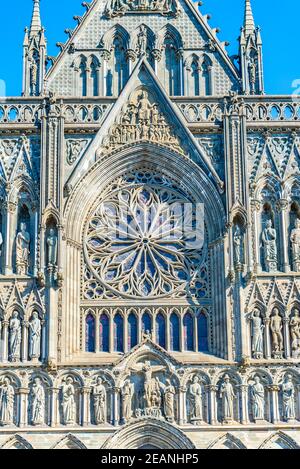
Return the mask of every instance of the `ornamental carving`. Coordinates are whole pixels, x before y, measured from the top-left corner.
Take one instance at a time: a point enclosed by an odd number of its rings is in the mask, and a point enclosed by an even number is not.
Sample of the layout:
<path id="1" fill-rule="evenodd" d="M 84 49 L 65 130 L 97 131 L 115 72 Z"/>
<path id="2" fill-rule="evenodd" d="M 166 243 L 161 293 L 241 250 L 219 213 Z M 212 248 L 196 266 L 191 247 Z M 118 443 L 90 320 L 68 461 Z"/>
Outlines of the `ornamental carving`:
<path id="1" fill-rule="evenodd" d="M 177 16 L 181 13 L 181 9 L 178 0 L 113 0 L 108 0 L 106 5 L 104 14 L 107 18 L 111 18 L 115 17 L 122 16 L 127 12 L 133 13 L 136 12 L 140 14 L 144 12 L 145 13 L 158 13 L 167 16 Z"/>
<path id="2" fill-rule="evenodd" d="M 103 146 L 98 153 L 104 153 L 118 148 L 125 144 L 130 144 L 143 141 L 162 144 L 175 150 L 182 154 L 184 153 L 174 128 L 168 123 L 159 106 L 148 93 L 147 91 L 141 90 L 136 93 L 125 107 L 122 112 L 118 122 L 114 124 L 110 130 L 109 135 L 104 139 Z"/>

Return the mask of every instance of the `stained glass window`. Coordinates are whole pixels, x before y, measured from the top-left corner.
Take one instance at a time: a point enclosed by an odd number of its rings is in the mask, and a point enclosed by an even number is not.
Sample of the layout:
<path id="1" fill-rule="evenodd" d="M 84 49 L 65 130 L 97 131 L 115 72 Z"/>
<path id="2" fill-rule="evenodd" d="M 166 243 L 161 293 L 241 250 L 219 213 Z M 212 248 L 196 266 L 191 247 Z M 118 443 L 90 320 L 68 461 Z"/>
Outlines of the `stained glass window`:
<path id="1" fill-rule="evenodd" d="M 165 320 L 164 316 L 160 313 L 159 313 L 156 318 L 156 341 L 161 347 L 165 348 L 166 346 L 166 335 L 165 324 Z"/>
<path id="2" fill-rule="evenodd" d="M 152 321 L 150 315 L 148 313 L 144 313 L 144 314 L 142 318 L 142 330 L 145 332 L 149 331 L 150 333 L 152 330 Z"/>
<path id="3" fill-rule="evenodd" d="M 128 318 L 128 349 L 130 350 L 137 345 L 138 341 L 138 330 L 137 319 L 134 313 L 131 313 Z"/>
<path id="4" fill-rule="evenodd" d="M 193 351 L 194 349 L 194 336 L 193 323 L 193 319 L 192 314 L 188 313 L 184 316 L 183 323 L 183 329 L 184 349 L 186 351 Z"/>
<path id="5" fill-rule="evenodd" d="M 208 330 L 207 319 L 204 313 L 201 313 L 198 318 L 197 320 L 198 328 L 198 351 L 205 352 L 209 351 L 208 344 Z"/>
<path id="6" fill-rule="evenodd" d="M 123 330 L 124 326 L 122 317 L 119 313 L 115 315 L 114 320 L 114 351 L 118 352 L 122 352 L 124 351 L 123 342 Z"/>
<path id="7" fill-rule="evenodd" d="M 86 318 L 86 352 L 95 352 L 95 320 L 92 314 L 88 314 Z"/>
<path id="8" fill-rule="evenodd" d="M 107 315 L 106 314 L 102 314 L 100 318 L 100 351 L 103 352 L 109 352 L 109 319 Z"/>
<path id="9" fill-rule="evenodd" d="M 180 341 L 179 332 L 180 324 L 178 315 L 175 313 L 173 313 L 170 318 L 170 350 L 173 351 L 180 351 Z"/>

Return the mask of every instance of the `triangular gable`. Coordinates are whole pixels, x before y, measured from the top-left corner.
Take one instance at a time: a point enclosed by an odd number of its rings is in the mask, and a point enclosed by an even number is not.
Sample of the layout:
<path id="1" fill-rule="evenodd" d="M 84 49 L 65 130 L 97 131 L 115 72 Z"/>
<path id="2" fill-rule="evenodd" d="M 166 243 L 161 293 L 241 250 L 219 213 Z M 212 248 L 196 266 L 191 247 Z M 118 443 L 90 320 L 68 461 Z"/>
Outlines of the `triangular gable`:
<path id="1" fill-rule="evenodd" d="M 18 306 L 23 310 L 24 310 L 24 306 L 21 293 L 18 286 L 17 282 L 15 282 L 12 290 L 8 300 L 7 307 L 8 308 L 12 306 Z"/>
<path id="2" fill-rule="evenodd" d="M 285 166 L 283 169 L 283 177 L 286 178 L 290 176 L 291 175 L 295 176 L 300 174 L 300 154 L 299 149 L 296 143 L 293 143 L 291 151 L 289 157 L 286 162 Z"/>
<path id="3" fill-rule="evenodd" d="M 17 157 L 11 171 L 9 178 L 12 181 L 17 178 L 21 176 L 22 177 L 26 177 L 30 179 L 35 179 L 35 177 L 31 163 L 29 154 L 28 141 L 24 137 L 21 142 L 20 149 Z"/>
<path id="4" fill-rule="evenodd" d="M 142 59 L 137 65 L 123 91 L 111 110 L 85 154 L 82 156 L 67 182 L 67 187 L 74 187 L 78 181 L 95 162 L 107 149 L 107 141 L 109 140 L 115 126 L 130 104 L 133 93 L 144 92 L 151 94 L 159 105 L 159 107 L 167 124 L 172 130 L 172 134 L 170 137 L 170 146 L 179 152 L 181 144 L 185 154 L 189 156 L 192 160 L 203 169 L 208 176 L 213 182 L 221 190 L 223 186 L 222 182 L 211 163 L 194 137 L 187 127 L 183 117 L 179 110 L 171 101 L 162 87 L 153 71 L 146 61 Z M 162 138 L 161 144 L 166 144 L 166 140 Z M 174 131 L 176 128 L 176 136 Z M 120 147 L 122 142 L 120 139 Z"/>
<path id="5" fill-rule="evenodd" d="M 149 356 L 154 356 L 158 359 L 160 359 L 175 366 L 182 363 L 175 359 L 168 352 L 157 344 L 153 342 L 150 335 L 144 338 L 141 343 L 137 345 L 123 356 L 119 360 L 116 365 L 117 368 L 124 368 L 131 359 L 136 357 L 137 359 L 145 354 L 149 354 Z"/>
<path id="6" fill-rule="evenodd" d="M 264 176 L 264 178 L 266 174 L 273 176 L 281 177 L 280 176 L 279 170 L 271 152 L 268 143 L 265 146 L 259 162 L 257 167 L 255 168 L 254 169 L 252 175 L 252 179 L 259 178 L 260 176 Z"/>
<path id="7" fill-rule="evenodd" d="M 121 14 L 116 15 L 112 18 L 108 18 L 106 14 L 107 10 L 107 6 L 111 0 L 96 0 L 91 4 L 86 4 L 86 13 L 81 17 L 76 17 L 78 22 L 77 27 L 72 30 L 68 30 L 69 36 L 68 40 L 63 44 L 59 43 L 61 48 L 60 54 L 54 59 L 54 63 L 46 75 L 47 89 L 51 89 L 51 83 L 66 60 L 70 65 L 70 57 L 76 48 L 78 51 L 91 50 L 97 50 L 101 41 L 101 37 L 97 37 L 94 31 L 101 33 L 102 29 L 97 26 L 93 21 L 103 22 L 103 34 L 116 24 L 116 20 L 120 19 Z M 174 4 L 178 3 L 181 14 L 175 15 L 164 14 L 164 12 L 154 11 L 149 15 L 147 10 L 137 12 L 145 18 L 139 23 L 147 23 L 147 17 L 154 15 L 165 16 L 168 22 L 173 23 L 178 17 L 182 23 L 183 15 L 196 26 L 191 32 L 190 37 L 194 37 L 195 34 L 205 36 L 208 47 L 222 64 L 229 72 L 233 83 L 238 87 L 239 78 L 239 74 L 237 69 L 227 53 L 224 43 L 217 38 L 216 29 L 212 29 L 208 23 L 208 15 L 202 15 L 198 9 L 198 5 L 191 0 L 173 0 Z M 92 44 L 86 44 L 88 39 L 98 41 Z M 120 2 L 111 2 L 119 5 L 127 3 L 127 0 Z M 178 28 L 183 27 L 179 23 Z M 128 2 L 128 4 L 133 4 L 133 2 Z M 127 10 L 126 14 L 131 12 Z M 187 39 L 184 43 L 188 43 Z M 189 45 L 185 44 L 189 49 Z"/>

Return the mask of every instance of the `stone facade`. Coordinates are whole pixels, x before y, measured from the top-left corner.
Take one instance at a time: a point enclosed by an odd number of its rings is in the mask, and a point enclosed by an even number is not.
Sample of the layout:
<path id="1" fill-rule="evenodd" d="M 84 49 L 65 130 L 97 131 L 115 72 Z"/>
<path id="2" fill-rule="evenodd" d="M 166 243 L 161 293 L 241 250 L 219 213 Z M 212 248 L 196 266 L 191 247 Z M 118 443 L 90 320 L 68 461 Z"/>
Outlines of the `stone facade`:
<path id="1" fill-rule="evenodd" d="M 231 59 L 206 18 L 190 0 L 97 0 L 85 5 L 86 11 L 72 31 L 67 29 L 68 39 L 57 58 L 47 57 L 45 33 L 41 25 L 39 0 L 35 0 L 31 26 L 25 33 L 23 95 L 0 100 L 0 199 L 1 203 L 0 350 L 0 448 L 79 448 L 300 448 L 300 105 L 291 96 L 269 96 L 264 94 L 261 35 L 254 23 L 250 2 L 245 0 L 245 17 L 240 39 L 239 66 Z M 202 222 L 200 243 L 191 242 L 200 209 Z M 188 206 L 188 230 L 179 230 L 187 221 L 179 207 Z"/>

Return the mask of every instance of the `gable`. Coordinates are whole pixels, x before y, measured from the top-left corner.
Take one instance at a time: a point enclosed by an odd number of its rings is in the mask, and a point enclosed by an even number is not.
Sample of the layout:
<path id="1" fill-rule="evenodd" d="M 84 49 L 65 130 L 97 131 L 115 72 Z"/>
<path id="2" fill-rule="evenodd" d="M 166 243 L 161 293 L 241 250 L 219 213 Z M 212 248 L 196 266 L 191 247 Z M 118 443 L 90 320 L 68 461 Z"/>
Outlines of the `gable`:
<path id="1" fill-rule="evenodd" d="M 82 155 L 67 181 L 67 187 L 71 189 L 97 160 L 119 148 L 123 148 L 143 141 L 148 142 L 166 147 L 181 154 L 183 158 L 188 157 L 200 167 L 219 190 L 223 190 L 223 184 L 213 166 L 186 125 L 183 117 L 178 109 L 171 101 L 166 94 L 148 63 L 142 59 L 137 65 L 124 89 L 87 150 Z M 146 102 L 144 112 L 149 113 L 149 116 L 140 116 L 142 100 Z M 153 121 L 155 111 L 155 126 Z"/>
<path id="2" fill-rule="evenodd" d="M 116 30 L 120 31 L 120 35 L 123 37 L 128 61 L 138 59 L 137 43 L 142 23 L 148 30 L 147 34 L 152 39 L 152 55 L 160 56 L 163 46 L 164 38 L 169 35 L 171 40 L 177 42 L 176 47 L 178 51 L 182 56 L 182 64 L 188 65 L 191 56 L 195 53 L 202 57 L 205 54 L 214 66 L 214 94 L 219 95 L 228 94 L 229 90 L 238 88 L 238 74 L 227 53 L 223 44 L 217 39 L 215 30 L 211 29 L 207 22 L 207 17 L 201 14 L 191 0 L 173 0 L 170 4 L 170 14 L 160 11 L 137 10 L 124 12 L 116 7 L 117 2 L 110 0 L 98 0 L 91 5 L 82 20 L 78 20 L 78 26 L 70 35 L 69 39 L 62 47 L 62 52 L 55 61 L 54 66 L 49 70 L 47 78 L 47 88 L 56 94 L 69 96 L 74 94 L 74 71 L 80 62 L 80 58 L 83 54 L 90 61 L 96 61 L 98 67 L 103 67 L 105 61 L 113 46 L 112 42 Z M 115 14 L 107 15 L 108 8 L 117 13 Z M 159 75 L 163 70 L 158 70 Z"/>

